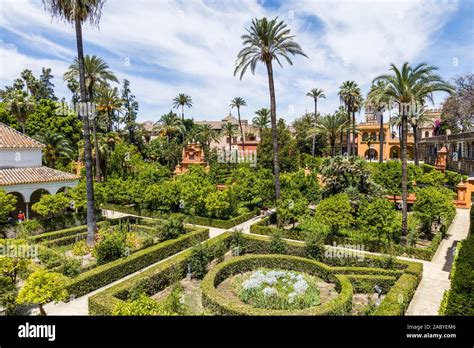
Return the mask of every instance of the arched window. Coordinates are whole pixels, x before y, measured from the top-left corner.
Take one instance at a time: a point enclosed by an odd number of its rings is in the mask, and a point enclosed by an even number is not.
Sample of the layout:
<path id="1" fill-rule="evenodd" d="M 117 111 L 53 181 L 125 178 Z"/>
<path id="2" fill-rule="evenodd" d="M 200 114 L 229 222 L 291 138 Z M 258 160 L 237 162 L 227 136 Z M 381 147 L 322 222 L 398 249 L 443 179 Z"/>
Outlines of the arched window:
<path id="1" fill-rule="evenodd" d="M 362 140 L 365 141 L 369 140 L 368 139 L 368 135 L 369 136 L 367 132 L 363 132 L 362 136 Z"/>
<path id="2" fill-rule="evenodd" d="M 428 138 L 429 136 L 429 131 L 426 131 L 425 134 L 425 138 Z"/>

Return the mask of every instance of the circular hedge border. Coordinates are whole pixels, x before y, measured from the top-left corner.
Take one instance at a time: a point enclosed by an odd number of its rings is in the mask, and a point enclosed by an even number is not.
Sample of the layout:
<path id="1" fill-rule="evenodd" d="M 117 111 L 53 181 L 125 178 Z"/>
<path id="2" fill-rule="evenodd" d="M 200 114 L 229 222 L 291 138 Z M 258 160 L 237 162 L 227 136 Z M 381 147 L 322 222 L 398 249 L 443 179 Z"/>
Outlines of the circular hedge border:
<path id="1" fill-rule="evenodd" d="M 224 262 L 220 263 L 210 270 L 201 283 L 202 293 L 202 300 L 204 307 L 219 315 L 239 315 L 262 316 L 287 315 L 344 315 L 350 312 L 352 305 L 353 288 L 350 281 L 345 275 L 334 275 L 329 266 L 314 260 L 288 255 L 267 255 L 247 255 L 236 257 Z M 336 289 L 339 293 L 335 299 L 318 306 L 295 310 L 277 310 L 257 308 L 247 304 L 228 299 L 217 290 L 217 286 L 226 279 L 234 275 L 254 270 L 260 267 L 282 269 L 301 272 L 320 277 L 327 282 L 332 282 L 336 284 Z"/>

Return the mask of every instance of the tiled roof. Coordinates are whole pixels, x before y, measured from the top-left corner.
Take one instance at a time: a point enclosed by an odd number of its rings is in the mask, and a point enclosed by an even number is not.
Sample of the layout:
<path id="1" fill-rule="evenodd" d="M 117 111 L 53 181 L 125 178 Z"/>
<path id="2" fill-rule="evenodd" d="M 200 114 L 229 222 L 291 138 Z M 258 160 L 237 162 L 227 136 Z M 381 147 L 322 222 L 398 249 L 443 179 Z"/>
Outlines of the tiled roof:
<path id="1" fill-rule="evenodd" d="M 2 123 L 0 123 L 0 148 L 42 148 L 45 146 L 37 141 L 29 137 Z"/>
<path id="2" fill-rule="evenodd" d="M 79 176 L 43 166 L 41 167 L 30 167 L 16 168 L 0 169 L 0 186 L 9 186 L 13 185 L 34 183 L 55 182 L 78 180 Z"/>

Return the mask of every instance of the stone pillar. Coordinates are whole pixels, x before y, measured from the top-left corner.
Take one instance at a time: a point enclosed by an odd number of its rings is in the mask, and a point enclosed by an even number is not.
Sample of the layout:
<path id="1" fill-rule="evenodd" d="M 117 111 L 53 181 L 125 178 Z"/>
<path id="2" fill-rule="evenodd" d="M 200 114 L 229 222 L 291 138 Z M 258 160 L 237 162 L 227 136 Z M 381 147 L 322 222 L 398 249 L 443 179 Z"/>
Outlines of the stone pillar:
<path id="1" fill-rule="evenodd" d="M 29 203 L 31 202 L 26 202 L 25 200 L 25 214 L 26 220 L 29 220 Z"/>

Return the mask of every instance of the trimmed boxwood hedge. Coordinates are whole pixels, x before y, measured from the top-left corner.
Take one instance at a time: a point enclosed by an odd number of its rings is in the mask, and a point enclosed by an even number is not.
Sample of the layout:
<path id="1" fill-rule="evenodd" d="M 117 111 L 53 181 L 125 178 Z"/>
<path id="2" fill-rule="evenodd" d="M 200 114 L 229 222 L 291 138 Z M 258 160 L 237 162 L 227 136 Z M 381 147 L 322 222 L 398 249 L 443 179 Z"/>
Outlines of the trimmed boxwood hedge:
<path id="1" fill-rule="evenodd" d="M 40 243 L 42 245 L 48 247 L 55 247 L 74 244 L 75 243 L 80 240 L 86 239 L 87 237 L 87 231 L 85 232 L 77 233 L 75 234 L 63 237 L 45 241 Z"/>
<path id="2" fill-rule="evenodd" d="M 377 283 L 385 292 L 392 283 L 397 284 L 404 275 L 410 275 L 412 279 L 417 285 L 421 279 L 423 267 L 421 263 L 402 260 L 396 260 L 393 269 L 386 269 L 386 260 L 381 256 L 366 254 L 362 260 L 356 259 L 324 258 L 318 261 L 325 263 L 327 267 L 333 266 L 338 276 L 344 276 L 352 283 L 355 289 L 362 292 L 369 291 Z M 187 270 L 187 264 L 192 251 L 187 250 L 135 276 L 121 282 L 89 298 L 89 315 L 110 315 L 117 304 L 126 299 L 128 293 L 136 283 L 145 278 L 150 280 L 147 294 L 152 295 L 164 289 L 176 281 L 185 277 Z M 243 250 L 247 253 L 254 254 L 271 254 L 270 239 L 264 236 L 245 234 Z M 232 233 L 227 232 L 204 242 L 210 248 L 211 252 L 223 252 L 222 243 L 227 249 L 230 245 Z M 305 257 L 305 243 L 297 241 L 286 241 L 287 247 L 286 254 L 296 256 Z M 403 292 L 405 288 L 399 285 L 401 293 L 409 303 L 413 294 L 406 289 L 407 294 Z M 387 306 L 387 311 L 393 311 L 393 306 Z M 382 315 L 386 312 L 381 310 L 378 315 Z M 351 270 L 353 274 L 347 274 Z"/>
<path id="3" fill-rule="evenodd" d="M 228 229 L 240 224 L 254 217 L 258 214 L 258 209 L 250 212 L 246 213 L 228 220 L 223 220 L 197 216 L 185 215 L 186 222 L 190 224 L 206 226 L 224 229 Z M 158 211 L 152 211 L 144 209 L 138 209 L 134 207 L 126 207 L 113 204 L 107 203 L 102 205 L 102 208 L 105 209 L 117 211 L 128 214 L 147 217 L 154 218 L 162 219 L 168 217 L 170 213 L 165 213 Z"/>
<path id="4" fill-rule="evenodd" d="M 394 316 L 402 316 L 408 307 L 420 281 L 421 280 L 414 275 L 410 274 L 403 274 L 391 288 L 381 303 L 374 312 L 373 315 Z"/>
<path id="5" fill-rule="evenodd" d="M 192 254 L 192 250 L 188 249 L 154 266 L 99 293 L 89 297 L 88 302 L 90 315 L 111 315 L 116 305 L 122 302 L 126 299 L 129 291 L 142 279 L 148 279 L 146 293 L 150 295 L 154 294 L 164 289 L 180 279 L 186 277 L 188 261 Z M 227 249 L 230 245 L 231 232 L 227 232 L 202 243 L 212 252 L 223 251 L 221 247 L 222 243 Z"/>
<path id="6" fill-rule="evenodd" d="M 175 254 L 195 245 L 209 238 L 209 230 L 204 228 L 196 228 L 195 231 L 182 235 L 175 239 L 168 240 L 136 252 L 128 256 L 91 269 L 70 280 L 67 287 L 69 294 L 77 297 L 81 296 L 128 275 Z"/>
<path id="7" fill-rule="evenodd" d="M 471 216 L 470 227 L 471 233 L 468 238 L 462 241 L 455 260 L 451 274 L 451 289 L 445 292 L 439 312 L 440 315 L 453 315 L 474 316 L 474 234 L 472 234 L 474 223 L 474 208 L 471 207 Z"/>
<path id="8" fill-rule="evenodd" d="M 275 214 L 269 216 L 250 226 L 250 233 L 269 236 L 279 231 L 284 239 L 285 238 L 295 240 L 304 241 L 306 238 L 305 232 L 297 229 L 289 230 L 281 229 L 274 226 L 267 226 L 274 223 L 274 218 Z M 395 255 L 411 257 L 418 259 L 430 261 L 436 252 L 442 240 L 442 236 L 439 231 L 433 238 L 427 248 L 418 248 L 409 246 L 393 245 L 392 251 Z M 376 252 L 383 253 L 387 251 L 385 246 L 370 242 L 364 244 L 365 250 L 371 252 Z M 326 240 L 326 244 L 329 244 L 333 242 L 337 244 L 355 244 L 356 242 L 350 238 L 346 237 L 331 237 L 331 240 Z"/>
<path id="9" fill-rule="evenodd" d="M 299 257 L 284 255 L 246 255 L 237 257 L 217 265 L 206 275 L 201 284 L 203 305 L 214 313 L 221 315 L 257 315 L 261 316 L 272 315 L 344 315 L 349 313 L 352 307 L 352 303 L 353 289 L 350 281 L 343 275 L 336 275 L 331 271 L 331 267 L 316 261 Z M 228 299 L 219 292 L 216 288 L 222 281 L 236 274 L 254 270 L 259 267 L 278 268 L 286 269 L 305 273 L 318 276 L 328 282 L 334 282 L 339 293 L 336 298 L 321 305 L 298 310 L 274 310 L 254 307 L 248 304 L 236 302 Z"/>

